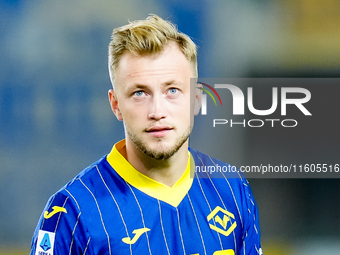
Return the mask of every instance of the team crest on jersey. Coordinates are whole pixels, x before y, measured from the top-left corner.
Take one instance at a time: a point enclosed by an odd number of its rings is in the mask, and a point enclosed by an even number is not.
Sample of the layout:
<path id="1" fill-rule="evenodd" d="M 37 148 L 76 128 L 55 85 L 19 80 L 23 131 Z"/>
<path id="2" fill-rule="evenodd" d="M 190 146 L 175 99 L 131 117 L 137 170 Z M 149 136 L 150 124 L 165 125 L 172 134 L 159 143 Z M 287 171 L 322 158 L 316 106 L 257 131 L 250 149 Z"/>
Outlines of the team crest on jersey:
<path id="1" fill-rule="evenodd" d="M 55 233 L 50 232 L 41 230 L 39 230 L 39 231 L 36 250 L 35 255 L 53 255 L 54 242 L 55 238 Z"/>
<path id="2" fill-rule="evenodd" d="M 234 214 L 233 214 L 228 211 L 223 209 L 219 206 L 218 206 L 207 216 L 207 220 L 209 223 L 209 227 L 213 230 L 223 235 L 228 236 L 229 236 L 236 227 L 237 225 Z"/>

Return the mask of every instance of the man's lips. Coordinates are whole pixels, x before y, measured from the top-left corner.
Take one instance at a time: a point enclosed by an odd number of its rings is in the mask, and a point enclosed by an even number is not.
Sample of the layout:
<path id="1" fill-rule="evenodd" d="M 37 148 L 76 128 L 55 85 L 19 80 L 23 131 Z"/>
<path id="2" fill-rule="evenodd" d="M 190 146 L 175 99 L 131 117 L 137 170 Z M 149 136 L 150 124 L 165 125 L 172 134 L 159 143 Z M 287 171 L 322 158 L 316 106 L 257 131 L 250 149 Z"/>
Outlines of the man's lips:
<path id="1" fill-rule="evenodd" d="M 146 128 L 146 132 L 156 132 L 166 130 L 172 130 L 173 128 L 167 125 L 156 125 L 158 126 L 153 126 L 147 129 Z"/>
<path id="2" fill-rule="evenodd" d="M 146 132 L 151 134 L 152 136 L 157 137 L 162 137 L 166 136 L 167 133 L 174 129 L 170 126 L 164 125 L 159 125 L 157 126 L 153 126 L 147 129 L 146 128 Z"/>

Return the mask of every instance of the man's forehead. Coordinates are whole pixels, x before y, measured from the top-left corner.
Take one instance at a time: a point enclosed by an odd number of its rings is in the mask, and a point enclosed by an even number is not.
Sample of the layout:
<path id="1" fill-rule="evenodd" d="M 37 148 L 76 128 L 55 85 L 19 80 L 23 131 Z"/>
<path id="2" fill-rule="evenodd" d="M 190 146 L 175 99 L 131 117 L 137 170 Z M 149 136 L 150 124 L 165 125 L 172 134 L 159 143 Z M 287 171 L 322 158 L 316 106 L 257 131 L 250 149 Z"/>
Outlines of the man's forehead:
<path id="1" fill-rule="evenodd" d="M 185 56 L 177 45 L 172 43 L 164 47 L 164 48 L 161 52 L 149 54 L 143 54 L 141 55 L 126 51 L 123 53 L 119 61 L 118 69 L 117 71 L 121 70 L 130 69 L 145 69 L 153 67 L 153 68 L 162 66 L 170 68 L 176 68 L 180 64 L 186 64 L 190 65 L 190 63 L 185 57 Z"/>
<path id="2" fill-rule="evenodd" d="M 185 57 L 177 45 L 170 45 L 161 52 L 157 54 L 147 55 L 136 55 L 130 52 L 125 52 L 122 56 L 120 60 L 116 74 L 116 84 L 121 83 L 125 84 L 127 83 L 146 82 L 149 80 L 158 80 L 163 83 L 172 80 L 182 80 L 192 77 L 192 65 Z"/>
<path id="3" fill-rule="evenodd" d="M 159 76 L 159 77 L 175 75 L 181 70 L 177 68 L 172 67 L 174 66 L 168 65 L 170 66 L 164 66 L 164 68 L 157 69 L 148 69 L 148 66 L 147 66 L 142 70 L 133 70 L 130 72 L 125 74 L 129 77 L 132 78 L 136 78 L 151 77 L 155 77 Z"/>

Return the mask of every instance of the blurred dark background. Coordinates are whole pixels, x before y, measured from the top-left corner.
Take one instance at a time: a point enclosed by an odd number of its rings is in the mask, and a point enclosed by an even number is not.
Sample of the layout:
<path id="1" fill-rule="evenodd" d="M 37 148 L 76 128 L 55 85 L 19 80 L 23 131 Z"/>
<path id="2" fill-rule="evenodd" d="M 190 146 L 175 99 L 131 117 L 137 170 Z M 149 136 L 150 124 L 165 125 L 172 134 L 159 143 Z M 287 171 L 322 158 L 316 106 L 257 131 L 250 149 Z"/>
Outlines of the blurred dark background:
<path id="1" fill-rule="evenodd" d="M 190 35 L 199 47 L 199 77 L 232 77 L 321 78 L 340 77 L 340 3 L 336 0 L 215 0 L 178 1 L 152 0 L 78 1 L 0 0 L 0 254 L 27 254 L 34 229 L 48 197 L 60 188 L 86 166 L 109 152 L 113 144 L 124 137 L 122 124 L 116 120 L 109 107 L 107 93 L 111 86 L 107 69 L 107 48 L 113 28 L 126 24 L 128 20 L 143 19 L 150 13 L 155 13 L 176 23 L 180 30 Z M 311 89 L 312 98 L 308 108 L 312 113 L 309 122 L 294 129 L 274 128 L 221 128 L 213 130 L 201 115 L 196 117 L 194 131 L 190 141 L 191 145 L 200 150 L 235 165 L 282 164 L 339 163 L 339 124 L 337 111 L 339 107 L 339 89 L 335 85 L 329 90 L 320 87 Z M 259 207 L 264 254 L 282 254 L 340 254 L 340 179 L 267 179 L 255 178 L 249 180 Z M 254 104 L 259 108 L 267 109 L 270 104 L 261 103 L 272 92 L 266 88 L 254 88 Z M 244 118 L 256 118 L 248 114 Z"/>

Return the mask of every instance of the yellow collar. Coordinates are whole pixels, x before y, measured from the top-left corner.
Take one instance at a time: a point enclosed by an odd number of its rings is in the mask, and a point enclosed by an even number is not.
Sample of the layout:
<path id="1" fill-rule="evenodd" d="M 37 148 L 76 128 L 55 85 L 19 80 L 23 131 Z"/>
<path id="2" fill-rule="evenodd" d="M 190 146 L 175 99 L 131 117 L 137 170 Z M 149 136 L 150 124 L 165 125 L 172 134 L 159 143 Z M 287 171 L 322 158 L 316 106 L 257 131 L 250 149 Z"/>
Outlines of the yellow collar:
<path id="1" fill-rule="evenodd" d="M 190 176 L 190 169 L 194 169 L 194 163 L 189 164 L 194 161 L 189 151 L 188 152 L 188 156 L 189 158 L 187 167 L 185 171 L 179 180 L 171 187 L 167 186 L 152 179 L 141 173 L 132 166 L 124 157 L 120 152 L 125 146 L 125 140 L 122 140 L 114 145 L 111 151 L 107 156 L 107 160 L 114 170 L 127 182 L 139 190 L 152 197 L 165 202 L 175 207 L 177 207 L 186 195 L 191 187 L 193 180 Z"/>

